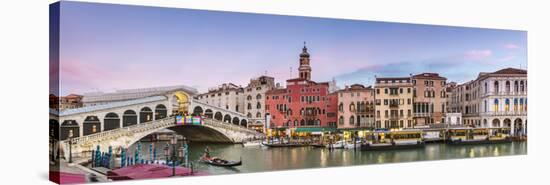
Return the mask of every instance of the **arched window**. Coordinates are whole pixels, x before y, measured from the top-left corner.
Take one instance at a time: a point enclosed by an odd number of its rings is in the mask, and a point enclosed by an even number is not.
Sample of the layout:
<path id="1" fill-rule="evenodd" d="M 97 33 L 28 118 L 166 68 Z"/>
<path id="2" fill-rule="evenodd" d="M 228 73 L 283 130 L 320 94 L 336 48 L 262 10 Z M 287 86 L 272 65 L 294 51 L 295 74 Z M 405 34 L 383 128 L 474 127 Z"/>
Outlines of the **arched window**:
<path id="1" fill-rule="evenodd" d="M 520 106 L 519 107 L 520 111 L 523 111 L 524 109 L 524 102 L 523 98 L 520 98 Z"/>
<path id="2" fill-rule="evenodd" d="M 519 92 L 519 86 L 518 81 L 514 81 L 514 92 L 517 93 Z"/>
<path id="3" fill-rule="evenodd" d="M 510 100 L 509 99 L 505 99 L 505 110 L 506 112 L 509 111 L 510 104 Z"/>
<path id="4" fill-rule="evenodd" d="M 351 112 L 355 112 L 355 104 L 352 102 L 349 107 L 349 109 Z"/>
<path id="5" fill-rule="evenodd" d="M 355 123 L 354 124 L 355 120 L 354 116 L 351 116 L 349 119 L 349 123 L 350 125 L 354 125 Z"/>
<path id="6" fill-rule="evenodd" d="M 525 88 L 524 81 L 520 81 L 520 91 L 523 92 L 525 91 Z"/>
<path id="7" fill-rule="evenodd" d="M 344 124 L 344 117 L 342 116 L 340 116 L 339 120 L 339 124 L 342 125 Z"/>
<path id="8" fill-rule="evenodd" d="M 257 118 L 261 118 L 262 116 L 260 112 L 257 112 L 256 116 Z"/>
<path id="9" fill-rule="evenodd" d="M 248 95 L 247 98 L 247 100 L 252 100 L 252 96 L 250 95 Z"/>
<path id="10" fill-rule="evenodd" d="M 258 102 L 256 107 L 257 109 L 261 109 L 261 104 L 262 103 Z"/>
<path id="11" fill-rule="evenodd" d="M 495 81 L 494 84 L 494 90 L 495 94 L 498 94 L 499 92 L 499 85 L 498 81 Z"/>
<path id="12" fill-rule="evenodd" d="M 257 94 L 256 99 L 258 99 L 258 100 L 262 98 L 261 94 Z"/>
<path id="13" fill-rule="evenodd" d="M 498 112 L 499 110 L 499 103 L 498 99 L 495 99 L 494 102 L 494 112 Z"/>
<path id="14" fill-rule="evenodd" d="M 510 81 L 506 81 L 505 85 L 505 89 L 506 93 L 510 93 Z"/>
<path id="15" fill-rule="evenodd" d="M 514 108 L 513 107 L 514 111 L 518 111 L 518 100 L 519 99 L 515 98 L 513 104 L 514 104 L 513 106 Z"/>
<path id="16" fill-rule="evenodd" d="M 252 109 L 251 103 L 248 103 L 247 106 L 248 111 L 249 110 Z"/>
<path id="17" fill-rule="evenodd" d="M 252 114 L 249 112 L 247 115 L 248 118 L 252 118 Z"/>
<path id="18" fill-rule="evenodd" d="M 343 103 L 340 103 L 338 109 L 340 112 L 343 112 Z"/>
<path id="19" fill-rule="evenodd" d="M 485 88 L 484 89 L 486 94 L 488 91 L 488 85 L 486 81 L 485 83 Z"/>

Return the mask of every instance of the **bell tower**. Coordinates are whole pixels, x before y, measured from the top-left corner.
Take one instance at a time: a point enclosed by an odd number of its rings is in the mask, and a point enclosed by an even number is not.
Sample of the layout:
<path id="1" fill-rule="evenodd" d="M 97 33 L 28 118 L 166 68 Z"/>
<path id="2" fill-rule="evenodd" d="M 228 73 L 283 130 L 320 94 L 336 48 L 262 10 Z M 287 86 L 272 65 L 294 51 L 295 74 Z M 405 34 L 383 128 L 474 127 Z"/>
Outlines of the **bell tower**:
<path id="1" fill-rule="evenodd" d="M 304 46 L 300 55 L 300 65 L 298 69 L 299 71 L 299 78 L 310 80 L 311 80 L 311 72 L 310 59 L 310 55 L 307 51 L 306 42 L 304 42 Z"/>

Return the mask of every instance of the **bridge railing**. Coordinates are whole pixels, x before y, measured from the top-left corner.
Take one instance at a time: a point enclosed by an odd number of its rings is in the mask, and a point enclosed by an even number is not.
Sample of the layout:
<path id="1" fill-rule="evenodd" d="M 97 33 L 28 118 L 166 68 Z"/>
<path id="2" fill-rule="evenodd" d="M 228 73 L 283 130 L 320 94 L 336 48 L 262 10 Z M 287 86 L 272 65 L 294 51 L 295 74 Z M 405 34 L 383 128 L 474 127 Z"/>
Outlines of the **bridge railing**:
<path id="1" fill-rule="evenodd" d="M 137 130 L 147 130 L 151 128 L 152 127 L 157 128 L 163 126 L 171 125 L 175 123 L 175 118 L 173 117 L 162 118 L 164 119 L 155 120 L 143 123 L 139 123 L 134 125 L 129 126 L 111 130 L 101 132 L 93 134 L 72 139 L 73 143 L 77 143 L 96 140 L 102 139 L 112 135 L 119 135 L 123 134 L 132 133 L 136 131 Z M 69 140 L 64 140 L 65 143 Z"/>
<path id="2" fill-rule="evenodd" d="M 200 105 L 207 107 L 209 107 L 218 111 L 220 111 L 230 113 L 244 118 L 245 117 L 247 116 L 243 113 L 230 110 L 227 110 L 223 108 L 211 105 L 206 103 L 199 100 L 194 99 L 193 102 Z"/>
<path id="3" fill-rule="evenodd" d="M 206 125 L 210 125 L 214 127 L 217 127 L 233 131 L 249 133 L 250 134 L 260 134 L 260 133 L 256 131 L 239 125 L 235 125 L 230 123 L 225 123 L 217 120 L 211 119 L 204 119 L 204 124 Z"/>

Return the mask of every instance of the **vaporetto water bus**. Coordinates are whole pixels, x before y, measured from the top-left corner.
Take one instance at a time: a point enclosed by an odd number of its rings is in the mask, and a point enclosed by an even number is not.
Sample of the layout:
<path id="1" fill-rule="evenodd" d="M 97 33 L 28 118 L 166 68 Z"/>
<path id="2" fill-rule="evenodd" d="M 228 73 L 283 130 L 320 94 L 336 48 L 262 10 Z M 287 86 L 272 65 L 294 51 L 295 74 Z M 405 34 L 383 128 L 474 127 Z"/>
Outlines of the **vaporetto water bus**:
<path id="1" fill-rule="evenodd" d="M 367 142 L 361 145 L 361 150 L 369 151 L 370 150 L 378 150 L 399 149 L 420 148 L 425 146 L 422 136 L 422 130 L 416 129 L 412 129 L 410 130 L 405 130 L 383 131 L 376 131 L 371 133 L 371 140 L 367 140 Z"/>
<path id="2" fill-rule="evenodd" d="M 451 128 L 447 130 L 447 143 L 453 145 L 476 144 L 486 144 L 501 143 L 505 143 L 512 142 L 512 138 L 510 136 L 510 128 L 500 127 L 494 128 Z"/>

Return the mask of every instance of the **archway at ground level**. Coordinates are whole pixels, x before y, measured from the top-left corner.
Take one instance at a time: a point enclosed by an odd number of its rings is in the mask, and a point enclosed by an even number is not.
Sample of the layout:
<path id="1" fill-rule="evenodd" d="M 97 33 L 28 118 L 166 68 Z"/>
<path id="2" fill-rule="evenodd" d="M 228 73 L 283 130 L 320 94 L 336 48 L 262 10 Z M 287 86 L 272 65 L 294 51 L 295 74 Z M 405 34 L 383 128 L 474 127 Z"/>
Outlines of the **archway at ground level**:
<path id="1" fill-rule="evenodd" d="M 123 113 L 123 117 L 122 119 L 123 123 L 123 127 L 125 127 L 137 124 L 137 115 L 135 111 L 131 110 L 127 110 Z"/>
<path id="2" fill-rule="evenodd" d="M 511 121 L 511 120 L 507 118 L 503 120 L 503 127 L 507 127 L 510 128 L 512 126 Z"/>
<path id="3" fill-rule="evenodd" d="M 514 120 L 514 133 L 515 135 L 519 135 L 523 134 L 524 130 L 523 120 L 519 118 L 518 118 Z"/>
<path id="4" fill-rule="evenodd" d="M 115 113 L 111 112 L 106 115 L 104 119 L 104 131 L 112 130 L 115 129 L 120 128 L 120 120 L 119 116 Z"/>
<path id="5" fill-rule="evenodd" d="M 500 120 L 498 119 L 493 119 L 492 123 L 492 127 L 500 127 Z"/>
<path id="6" fill-rule="evenodd" d="M 83 121 L 83 136 L 84 136 L 96 133 L 101 132 L 101 123 L 98 118 L 97 116 L 87 116 L 85 119 L 84 123 Z"/>

